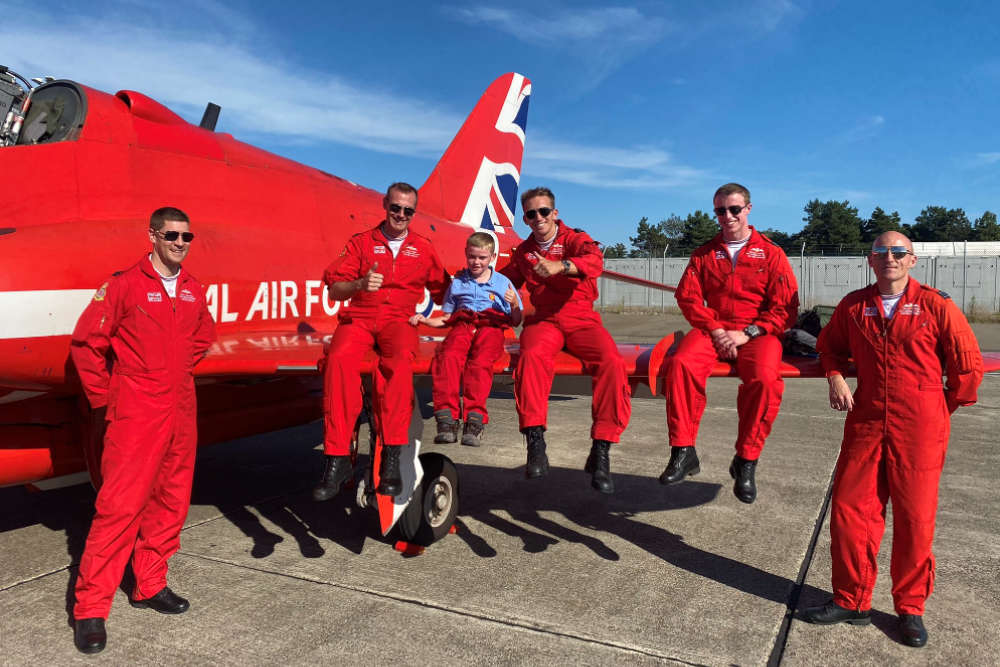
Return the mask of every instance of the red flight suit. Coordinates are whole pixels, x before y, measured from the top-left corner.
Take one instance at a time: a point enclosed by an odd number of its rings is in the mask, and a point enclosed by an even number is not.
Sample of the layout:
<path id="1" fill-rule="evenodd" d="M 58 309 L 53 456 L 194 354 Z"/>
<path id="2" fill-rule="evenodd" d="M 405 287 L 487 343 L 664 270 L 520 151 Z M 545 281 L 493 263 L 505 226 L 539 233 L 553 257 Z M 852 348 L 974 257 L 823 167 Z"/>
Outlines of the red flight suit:
<path id="1" fill-rule="evenodd" d="M 96 510 L 79 567 L 74 618 L 106 618 L 130 554 L 136 581 L 132 599 L 148 599 L 166 586 L 167 561 L 179 548 L 179 535 L 189 507 L 197 440 L 197 413 L 193 369 L 216 337 L 201 285 L 187 270 L 178 277 L 175 297 L 171 300 L 149 258 L 114 276 L 99 289 L 79 319 L 72 336 L 71 355 L 92 408 L 107 407 L 107 422 L 101 466 L 103 481 L 96 500 Z"/>
<path id="2" fill-rule="evenodd" d="M 510 326 L 508 316 L 496 310 L 477 312 L 463 309 L 454 312 L 447 322 L 451 329 L 435 353 L 431 366 L 433 382 L 433 403 L 435 411 L 448 410 L 453 419 L 467 419 L 470 413 L 479 413 L 484 424 L 490 423 L 486 405 L 493 381 L 493 365 L 504 352 L 504 330 Z M 460 392 L 464 399 L 460 410 L 459 399 Z"/>
<path id="3" fill-rule="evenodd" d="M 797 285 L 793 271 L 783 250 L 751 227 L 750 239 L 740 251 L 734 266 L 721 233 L 694 251 L 674 295 L 682 312 L 694 329 L 684 336 L 667 364 L 665 379 L 666 411 L 670 446 L 694 446 L 706 402 L 706 381 L 718 358 L 709 332 L 715 329 L 740 330 L 751 324 L 759 325 L 766 333 L 738 347 L 736 366 L 742 382 L 738 391 L 737 407 L 739 420 L 736 453 L 745 460 L 757 460 L 779 410 L 784 384 L 778 369 L 782 355 L 781 334 L 794 323 L 798 308 Z"/>
<path id="4" fill-rule="evenodd" d="M 631 412 L 630 393 L 625 363 L 592 303 L 598 296 L 596 279 L 603 272 L 603 255 L 598 245 L 584 232 L 570 228 L 559 219 L 557 233 L 551 246 L 543 252 L 532 235 L 515 249 L 510 262 L 501 272 L 509 278 L 517 289 L 526 285 L 535 312 L 527 316 L 520 338 L 520 355 L 514 374 L 516 402 L 521 430 L 534 426 L 546 427 L 548 402 L 554 375 L 554 358 L 563 348 L 583 361 L 585 370 L 592 375 L 592 419 L 591 438 L 616 443 L 628 424 Z M 580 274 L 572 276 L 561 274 L 542 278 L 533 269 L 539 258 L 558 261 L 571 260 Z"/>
<path id="5" fill-rule="evenodd" d="M 366 354 L 377 345 L 379 357 L 374 383 L 384 444 L 395 445 L 407 444 L 413 401 L 412 363 L 415 357 L 418 340 L 416 328 L 407 322 L 423 299 L 425 285 L 438 303 L 451 280 L 430 241 L 410 229 L 395 258 L 379 225 L 371 230 L 354 235 L 348 242 L 339 258 L 333 261 L 324 273 L 324 283 L 331 287 L 334 283 L 359 279 L 377 264 L 375 271 L 385 277 L 380 289 L 374 292 L 359 291 L 350 300 L 350 304 L 339 312 L 339 325 L 333 335 L 325 365 L 324 388 L 325 437 L 324 450 L 327 455 L 348 455 L 357 416 L 363 407 L 360 386 L 361 365 Z"/>
<path id="6" fill-rule="evenodd" d="M 853 409 L 848 413 L 833 487 L 831 521 L 834 602 L 844 608 L 869 610 L 876 577 L 876 559 L 884 530 L 887 501 L 892 500 L 894 525 L 891 564 L 892 592 L 896 613 L 922 615 L 926 599 L 932 591 L 935 564 L 931 553 L 940 474 L 944 463 L 950 431 L 950 415 L 958 406 L 975 404 L 984 366 L 977 341 L 963 314 L 946 295 L 911 278 L 891 320 L 885 320 L 877 284 L 850 293 L 840 302 L 827 326 L 821 331 L 817 345 L 827 375 L 846 374 L 852 357 L 858 373 Z"/>

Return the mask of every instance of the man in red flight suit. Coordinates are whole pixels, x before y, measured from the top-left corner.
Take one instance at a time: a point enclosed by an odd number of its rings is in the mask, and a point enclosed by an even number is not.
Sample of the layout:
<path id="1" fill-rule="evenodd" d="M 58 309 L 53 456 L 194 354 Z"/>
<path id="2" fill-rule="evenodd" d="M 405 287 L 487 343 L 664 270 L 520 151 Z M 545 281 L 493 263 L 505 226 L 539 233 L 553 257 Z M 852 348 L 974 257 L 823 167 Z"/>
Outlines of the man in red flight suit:
<path id="1" fill-rule="evenodd" d="M 684 336 L 667 365 L 665 381 L 666 409 L 671 455 L 667 466 L 659 479 L 662 484 L 675 484 L 701 471 L 694 445 L 706 403 L 706 381 L 717 360 L 734 360 L 742 383 L 737 394 L 738 432 L 735 455 L 730 466 L 736 498 L 745 503 L 753 503 L 756 498 L 755 468 L 763 446 L 779 409 L 784 385 L 778 370 L 782 354 L 781 334 L 795 321 L 798 307 L 797 283 L 784 251 L 747 224 L 752 206 L 748 189 L 734 182 L 720 187 L 713 196 L 714 208 L 722 232 L 694 252 L 674 295 L 680 308 L 694 329 Z"/>
<path id="2" fill-rule="evenodd" d="M 187 215 L 175 208 L 160 208 L 152 214 L 148 230 L 153 252 L 103 284 L 79 319 L 72 336 L 71 355 L 92 409 L 106 412 L 106 428 L 101 466 L 102 481 L 96 500 L 96 510 L 79 567 L 75 591 L 75 644 L 82 653 L 97 653 L 106 646 L 105 620 L 130 555 L 136 582 L 130 605 L 172 614 L 185 612 L 190 604 L 166 586 L 167 561 L 179 548 L 179 537 L 189 506 L 197 440 L 196 421 L 197 414 L 193 370 L 216 336 L 200 282 L 180 267 L 194 238 Z"/>
<path id="3" fill-rule="evenodd" d="M 430 240 L 408 229 L 417 206 L 417 190 L 407 183 L 393 183 L 382 201 L 387 216 L 376 228 L 352 236 L 341 254 L 325 271 L 324 280 L 332 300 L 351 300 L 350 305 L 339 312 L 339 324 L 331 341 L 325 367 L 324 388 L 326 465 L 320 482 L 313 490 L 314 501 L 325 501 L 335 496 L 343 482 L 353 475 L 353 465 L 349 455 L 354 426 L 362 407 L 360 388 L 361 364 L 367 352 L 378 346 L 378 370 L 373 376 L 384 446 L 381 455 L 379 493 L 396 496 L 402 489 L 398 447 L 407 443 L 413 404 L 412 366 L 418 343 L 416 328 L 408 321 L 423 298 L 425 286 L 439 303 L 450 279 Z"/>
<path id="4" fill-rule="evenodd" d="M 892 230 L 877 237 L 868 261 L 876 276 L 876 284 L 847 294 L 820 335 L 817 346 L 828 378 L 831 408 L 849 411 L 835 477 L 831 505 L 832 601 L 805 611 L 806 620 L 819 624 L 868 624 L 877 568 L 876 559 L 884 530 L 887 501 L 892 500 L 894 525 L 891 561 L 892 594 L 903 642 L 916 648 L 927 644 L 927 633 L 922 621 L 924 605 L 933 588 L 935 561 L 931 550 L 940 477 L 949 440 L 950 416 L 958 407 L 975 404 L 984 366 L 976 339 L 963 314 L 946 295 L 907 276 L 916 261 L 909 238 Z M 853 396 L 844 378 L 852 358 L 858 374 L 857 388 Z"/>
<path id="5" fill-rule="evenodd" d="M 502 271 L 518 289 L 526 284 L 535 313 L 526 317 L 520 340 L 520 355 L 514 375 L 516 403 L 521 431 L 525 434 L 527 446 L 526 478 L 538 478 L 548 473 L 545 439 L 548 401 L 554 376 L 554 358 L 563 347 L 581 359 L 593 379 L 592 420 L 591 436 L 594 442 L 584 470 L 592 474 L 592 486 L 602 493 L 613 494 L 614 487 L 610 472 L 609 449 L 628 425 L 631 410 L 630 395 L 624 360 L 592 305 L 598 294 L 596 280 L 603 270 L 603 255 L 597 244 L 584 232 L 570 228 L 559 219 L 553 193 L 547 188 L 533 188 L 521 196 L 524 222 L 532 228 L 532 235 L 517 247 L 510 262 Z"/>

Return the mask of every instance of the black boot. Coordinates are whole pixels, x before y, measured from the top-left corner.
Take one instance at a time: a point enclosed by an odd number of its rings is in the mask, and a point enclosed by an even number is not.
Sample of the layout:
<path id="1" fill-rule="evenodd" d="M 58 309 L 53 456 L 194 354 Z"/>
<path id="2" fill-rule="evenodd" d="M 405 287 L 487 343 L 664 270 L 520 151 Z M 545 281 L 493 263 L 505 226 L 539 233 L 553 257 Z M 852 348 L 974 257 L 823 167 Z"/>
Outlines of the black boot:
<path id="1" fill-rule="evenodd" d="M 106 646 L 107 636 L 105 628 L 105 622 L 103 618 L 87 618 L 83 619 L 76 619 L 74 626 L 74 642 L 77 649 L 82 653 L 91 654 L 97 653 L 103 650 Z"/>
<path id="2" fill-rule="evenodd" d="M 397 496 L 402 490 L 402 483 L 399 458 L 401 446 L 384 445 L 381 450 L 381 458 L 379 472 L 380 481 L 376 491 L 382 495 Z"/>
<path id="3" fill-rule="evenodd" d="M 660 483 L 665 485 L 674 484 L 683 481 L 685 477 L 695 475 L 700 472 L 700 464 L 694 446 L 684 446 L 682 447 L 671 447 L 671 454 L 666 468 L 659 478 Z"/>
<path id="4" fill-rule="evenodd" d="M 591 484 L 594 489 L 606 494 L 613 494 L 614 486 L 610 473 L 609 449 L 612 444 L 608 441 L 595 439 L 585 465 L 585 472 L 592 473 L 592 480 Z"/>
<path id="5" fill-rule="evenodd" d="M 437 433 L 434 439 L 434 444 L 447 444 L 456 443 L 459 424 L 451 415 L 448 410 L 435 411 L 435 416 L 437 428 Z"/>
<path id="6" fill-rule="evenodd" d="M 733 491 L 735 496 L 742 502 L 749 504 L 755 501 L 757 493 L 755 482 L 755 469 L 757 464 L 757 460 L 747 460 L 735 455 L 730 467 L 730 475 L 735 481 Z"/>
<path id="7" fill-rule="evenodd" d="M 922 616 L 909 614 L 899 614 L 899 629 L 903 643 L 912 647 L 922 647 L 926 645 L 928 638 L 927 632 L 922 621 Z"/>
<path id="8" fill-rule="evenodd" d="M 820 625 L 830 625 L 845 622 L 852 625 L 867 625 L 871 623 L 870 610 L 858 611 L 841 607 L 831 600 L 823 605 L 804 609 L 803 616 L 807 622 Z"/>
<path id="9" fill-rule="evenodd" d="M 478 413 L 473 412 L 468 414 L 464 423 L 461 444 L 467 446 L 479 447 L 481 445 L 484 431 L 483 416 Z"/>
<path id="10" fill-rule="evenodd" d="M 544 428 L 541 426 L 533 426 L 525 429 L 524 433 L 527 445 L 527 460 L 525 472 L 525 476 L 529 479 L 538 478 L 547 475 L 549 467 L 548 460 L 545 452 L 546 448 L 546 444 L 544 438 Z"/>
<path id="11" fill-rule="evenodd" d="M 353 476 L 354 469 L 353 464 L 349 455 L 342 455 L 338 456 L 329 455 L 325 457 L 325 467 L 321 480 L 313 489 L 312 494 L 313 500 L 319 502 L 331 499 L 338 493 L 342 484 Z"/>

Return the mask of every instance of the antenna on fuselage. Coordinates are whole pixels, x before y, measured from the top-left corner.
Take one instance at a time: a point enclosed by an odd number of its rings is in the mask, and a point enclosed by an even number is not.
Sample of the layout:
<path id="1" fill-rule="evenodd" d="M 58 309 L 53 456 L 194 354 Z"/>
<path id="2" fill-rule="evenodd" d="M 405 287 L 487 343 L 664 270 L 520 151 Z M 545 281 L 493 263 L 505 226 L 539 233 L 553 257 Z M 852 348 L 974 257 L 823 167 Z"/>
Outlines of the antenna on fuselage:
<path id="1" fill-rule="evenodd" d="M 206 107 L 200 125 L 201 128 L 211 131 L 215 131 L 221 109 L 221 107 L 215 103 L 209 102 Z"/>

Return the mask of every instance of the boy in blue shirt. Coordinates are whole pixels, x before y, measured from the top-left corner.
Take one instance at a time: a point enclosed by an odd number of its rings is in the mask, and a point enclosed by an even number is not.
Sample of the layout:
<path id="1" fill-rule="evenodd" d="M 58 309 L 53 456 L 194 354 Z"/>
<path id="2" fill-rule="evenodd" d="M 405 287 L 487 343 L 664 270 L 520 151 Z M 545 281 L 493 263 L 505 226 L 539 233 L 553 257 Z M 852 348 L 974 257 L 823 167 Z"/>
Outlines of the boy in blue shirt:
<path id="1" fill-rule="evenodd" d="M 417 314 L 410 319 L 411 325 L 424 324 L 433 327 L 451 326 L 451 330 L 437 351 L 431 365 L 433 381 L 433 400 L 437 430 L 434 442 L 440 444 L 457 442 L 459 419 L 463 414 L 459 407 L 460 381 L 463 389 L 464 423 L 462 445 L 479 446 L 484 427 L 488 422 L 486 403 L 492 385 L 493 365 L 503 353 L 504 328 L 520 324 L 522 315 L 519 295 L 507 277 L 491 268 L 497 257 L 495 239 L 485 232 L 475 232 L 468 238 L 465 251 L 468 266 L 455 276 L 445 296 L 442 308 L 445 316 L 430 318 Z"/>

